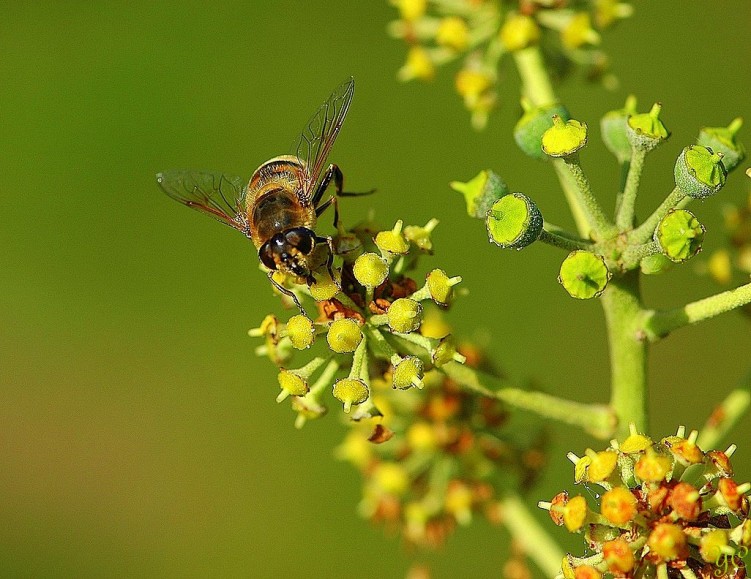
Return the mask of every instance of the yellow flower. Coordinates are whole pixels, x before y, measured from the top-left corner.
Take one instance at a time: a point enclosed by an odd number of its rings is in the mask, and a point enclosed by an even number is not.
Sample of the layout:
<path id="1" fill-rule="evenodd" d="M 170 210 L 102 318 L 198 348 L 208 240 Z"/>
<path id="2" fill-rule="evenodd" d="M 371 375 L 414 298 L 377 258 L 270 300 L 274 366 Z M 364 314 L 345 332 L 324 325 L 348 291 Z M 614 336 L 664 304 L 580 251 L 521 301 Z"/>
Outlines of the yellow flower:
<path id="1" fill-rule="evenodd" d="M 469 43 L 469 29 L 465 21 L 461 18 L 455 16 L 443 18 L 440 23 L 436 35 L 436 40 L 437 44 L 450 48 L 457 51 L 465 51 Z"/>

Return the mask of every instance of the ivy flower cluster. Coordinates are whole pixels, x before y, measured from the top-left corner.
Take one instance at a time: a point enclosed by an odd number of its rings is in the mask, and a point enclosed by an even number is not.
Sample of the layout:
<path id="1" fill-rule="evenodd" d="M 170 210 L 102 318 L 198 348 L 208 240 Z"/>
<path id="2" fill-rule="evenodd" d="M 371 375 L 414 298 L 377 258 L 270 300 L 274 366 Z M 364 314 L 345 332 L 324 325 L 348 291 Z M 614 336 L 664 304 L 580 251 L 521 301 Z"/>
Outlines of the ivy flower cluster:
<path id="1" fill-rule="evenodd" d="M 280 273 L 275 278 L 276 283 L 293 293 L 299 302 L 314 301 L 318 317 L 312 318 L 300 313 L 283 322 L 273 315 L 267 315 L 258 328 L 250 330 L 250 336 L 264 338 L 264 344 L 256 349 L 257 354 L 268 357 L 278 366 L 279 402 L 289 399 L 297 415 L 296 426 L 301 427 L 308 420 L 322 416 L 327 412 L 329 391 L 354 421 L 383 416 L 373 397 L 373 381 L 383 380 L 395 390 L 423 389 L 425 372 L 452 361 L 463 362 L 450 335 L 432 337 L 422 329 L 429 304 L 445 308 L 454 300 L 454 287 L 462 280 L 459 276 L 451 277 L 439 268 L 429 271 L 420 286 L 409 274 L 416 268 L 420 255 L 432 253 L 431 233 L 437 224 L 435 219 L 422 226 L 404 226 L 399 220 L 391 230 L 380 231 L 369 222 L 347 231 L 339 231 L 333 240 L 335 255 L 343 264 L 336 270 L 325 266 L 325 256 L 311 286 L 298 285 Z M 297 354 L 309 354 L 307 361 L 292 363 Z"/>
<path id="2" fill-rule="evenodd" d="M 479 130 L 486 125 L 489 113 L 496 104 L 499 66 L 503 56 L 509 54 L 518 59 L 538 58 L 537 47 L 543 47 L 562 74 L 575 67 L 583 68 L 587 77 L 600 79 L 612 86 L 616 80 L 607 74 L 607 56 L 597 48 L 600 42 L 600 32 L 632 14 L 632 5 L 614 0 L 589 0 L 562 2 L 547 0 L 498 1 L 494 0 L 389 0 L 399 11 L 399 19 L 391 22 L 388 28 L 390 35 L 405 41 L 410 45 L 406 61 L 397 75 L 403 82 L 414 79 L 429 80 L 433 78 L 438 67 L 460 58 L 464 61 L 455 78 L 455 88 L 472 116 L 472 125 Z"/>
<path id="3" fill-rule="evenodd" d="M 521 249 L 538 240 L 570 251 L 560 267 L 559 281 L 573 298 L 586 299 L 601 296 L 613 276 L 621 276 L 634 269 L 646 274 L 664 273 L 675 263 L 683 263 L 701 251 L 705 230 L 694 214 L 685 208 L 694 200 L 703 200 L 715 194 L 725 185 L 728 173 L 737 167 L 746 155 L 743 146 L 734 139 L 741 124 L 738 118 L 728 127 L 702 128 L 696 143 L 684 148 L 674 166 L 675 188 L 652 214 L 640 224 L 635 223 L 634 211 L 637 192 L 645 156 L 671 135 L 661 119 L 662 106 L 657 102 L 647 113 L 637 113 L 635 98 L 629 97 L 624 108 L 607 113 L 601 121 L 602 137 L 605 145 L 617 158 L 624 171 L 621 193 L 617 196 L 614 219 L 609 217 L 594 194 L 580 160 L 580 152 L 588 143 L 588 128 L 586 123 L 570 118 L 564 108 L 558 105 L 528 109 L 515 127 L 515 139 L 520 148 L 531 157 L 550 160 L 564 181 L 564 191 L 573 210 L 579 233 L 571 233 L 544 221 L 541 212 L 531 198 L 521 193 L 512 193 L 500 177 L 487 169 L 466 183 L 456 182 L 451 186 L 465 196 L 468 215 L 485 220 L 490 242 L 504 248 Z M 739 229 L 736 237 L 743 240 L 743 211 L 734 213 Z M 726 258 L 714 256 L 711 271 L 720 272 L 719 260 Z"/>
<path id="4" fill-rule="evenodd" d="M 589 449 L 580 457 L 570 453 L 569 458 L 575 465 L 575 483 L 584 485 L 596 504 L 582 495 L 570 496 L 564 491 L 550 501 L 538 503 L 540 507 L 548 510 L 553 521 L 573 533 L 581 533 L 592 555 L 584 557 L 566 556 L 563 562 L 563 578 L 599 578 L 607 574 L 616 577 L 689 577 L 739 578 L 747 576 L 743 559 L 751 545 L 751 524 L 748 495 L 751 483 L 739 484 L 734 478 L 730 459 L 736 449 L 734 444 L 724 451 L 717 450 L 703 451 L 696 443 L 698 434 L 695 430 L 686 437 L 684 428 L 679 428 L 676 434 L 655 442 L 632 427 L 630 435 L 623 442 L 612 441 L 610 447 L 599 452 Z"/>
<path id="5" fill-rule="evenodd" d="M 528 488 L 544 465 L 545 436 L 540 429 L 522 423 L 518 414 L 512 415 L 503 403 L 494 399 L 475 395 L 461 388 L 443 373 L 433 370 L 424 374 L 424 392 L 395 392 L 384 378 L 372 380 L 374 402 L 383 412 L 384 416 L 377 429 L 368 442 L 368 425 L 355 422 L 336 454 L 359 470 L 363 480 L 363 497 L 358 509 L 363 517 L 391 532 L 398 533 L 408 545 L 420 548 L 441 547 L 457 526 L 466 526 L 478 515 L 498 524 L 504 510 L 500 498 L 511 488 L 518 492 Z M 459 350 L 470 367 L 482 363 L 477 348 L 464 344 Z M 387 440 L 382 439 L 384 431 L 395 435 Z M 430 330 L 437 329 L 433 321 Z"/>

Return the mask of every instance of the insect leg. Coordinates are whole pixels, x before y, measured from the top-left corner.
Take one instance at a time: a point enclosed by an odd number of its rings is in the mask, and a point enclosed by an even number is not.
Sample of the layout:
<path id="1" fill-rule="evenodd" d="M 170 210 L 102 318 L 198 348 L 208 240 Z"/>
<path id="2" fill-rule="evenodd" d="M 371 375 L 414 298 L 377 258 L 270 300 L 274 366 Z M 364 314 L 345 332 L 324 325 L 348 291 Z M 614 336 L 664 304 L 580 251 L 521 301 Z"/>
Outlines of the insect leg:
<path id="1" fill-rule="evenodd" d="M 374 193 L 375 189 L 363 192 L 349 192 L 343 191 L 343 174 L 337 165 L 331 164 L 325 172 L 315 193 L 312 198 L 312 203 L 314 207 L 319 203 L 323 195 L 333 179 L 335 186 L 335 196 L 340 197 L 368 195 Z"/>
<path id="2" fill-rule="evenodd" d="M 321 237 L 323 236 L 317 236 L 315 240 L 317 244 L 326 243 L 328 247 L 328 255 L 326 265 L 328 274 L 333 282 L 334 278 L 332 267 L 335 250 L 333 242 L 333 238 L 329 236 Z"/>
<path id="3" fill-rule="evenodd" d="M 316 206 L 320 201 L 323 195 L 330 184 L 332 179 L 334 179 L 337 195 L 341 194 L 343 186 L 343 174 L 337 165 L 331 164 L 326 170 L 312 199 L 313 206 Z"/>
<path id="4" fill-rule="evenodd" d="M 273 272 L 269 271 L 267 275 L 268 275 L 269 280 L 274 287 L 283 294 L 291 298 L 300 311 L 301 315 L 306 315 L 305 311 L 301 305 L 296 295 L 290 290 L 284 287 L 276 281 L 273 277 Z"/>

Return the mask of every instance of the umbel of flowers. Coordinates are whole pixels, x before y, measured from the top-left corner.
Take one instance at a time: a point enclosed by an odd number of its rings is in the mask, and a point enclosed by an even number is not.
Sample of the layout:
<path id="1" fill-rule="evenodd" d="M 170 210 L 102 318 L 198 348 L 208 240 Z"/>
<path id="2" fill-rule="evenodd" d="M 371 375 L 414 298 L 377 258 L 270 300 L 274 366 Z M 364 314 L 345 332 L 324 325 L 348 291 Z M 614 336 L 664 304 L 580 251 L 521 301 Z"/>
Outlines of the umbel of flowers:
<path id="1" fill-rule="evenodd" d="M 451 335 L 433 336 L 423 328 L 429 306 L 445 308 L 453 301 L 455 287 L 462 278 L 449 276 L 442 269 L 433 269 L 424 274 L 420 283 L 410 276 L 417 266 L 420 256 L 432 253 L 431 234 L 438 221 L 431 220 L 424 226 L 404 226 L 399 220 L 392 229 L 380 231 L 368 222 L 347 231 L 339 231 L 333 241 L 336 258 L 342 265 L 335 269 L 326 266 L 326 253 L 321 255 L 315 283 L 309 286 L 296 284 L 282 275 L 275 276 L 275 281 L 293 293 L 300 303 L 312 303 L 318 314 L 313 317 L 300 313 L 283 322 L 272 315 L 267 316 L 258 327 L 250 331 L 251 336 L 264 338 L 265 342 L 256 352 L 271 359 L 279 368 L 277 401 L 289 399 L 297 415 L 296 425 L 300 428 L 308 420 L 326 414 L 330 396 L 337 400 L 353 420 L 383 416 L 373 397 L 373 381 L 384 381 L 395 390 L 423 389 L 426 372 L 450 362 L 464 362 L 464 356 L 458 353 Z M 297 362 L 302 354 L 308 360 Z"/>
<path id="2" fill-rule="evenodd" d="M 574 464 L 574 482 L 587 488 L 590 499 L 580 494 L 572 497 L 563 492 L 538 506 L 548 510 L 553 521 L 571 532 L 583 534 L 587 547 L 593 554 L 583 557 L 565 556 L 561 575 L 566 578 L 639 577 L 746 578 L 746 569 L 743 559 L 751 545 L 751 524 L 748 495 L 751 484 L 736 482 L 730 459 L 736 449 L 735 444 L 724 450 L 702 450 L 696 443 L 697 431 L 686 436 L 683 427 L 674 435 L 655 442 L 632 427 L 630 436 L 621 442 L 613 440 L 607 449 L 600 451 L 588 450 L 580 457 L 570 453 L 569 458 Z"/>
<path id="3" fill-rule="evenodd" d="M 616 0 L 591 0 L 579 2 L 552 2 L 541 0 L 506 1 L 496 0 L 389 0 L 399 10 L 399 19 L 391 22 L 388 29 L 391 36 L 404 40 L 409 46 L 405 64 L 398 71 L 399 80 L 406 81 L 414 79 L 429 80 L 434 77 L 438 68 L 459 58 L 463 62 L 455 77 L 455 88 L 472 116 L 473 127 L 480 129 L 486 125 L 489 113 L 496 104 L 501 60 L 505 55 L 517 61 L 536 60 L 540 58 L 539 48 L 543 47 L 550 56 L 550 61 L 559 63 L 559 74 L 574 69 L 583 70 L 586 77 L 600 79 L 607 86 L 614 86 L 617 81 L 607 73 L 609 59 L 598 47 L 601 39 L 600 32 L 610 27 L 619 20 L 630 16 L 633 10 L 630 4 Z M 555 106 L 554 101 L 541 104 Z"/>
<path id="4" fill-rule="evenodd" d="M 336 452 L 338 458 L 351 464 L 360 472 L 363 483 L 362 498 L 358 510 L 362 516 L 375 524 L 382 525 L 387 532 L 399 534 L 407 545 L 423 549 L 434 549 L 441 546 L 458 526 L 467 526 L 478 516 L 498 525 L 505 513 L 503 499 L 507 494 L 528 490 L 545 464 L 544 450 L 546 439 L 542 430 L 529 419 L 512 412 L 500 401 L 471 393 L 440 372 L 433 370 L 424 374 L 422 391 L 412 389 L 406 392 L 390 388 L 387 376 L 371 379 L 373 401 L 385 414 L 374 432 L 366 422 L 352 422 L 350 431 Z M 483 364 L 477 349 L 469 345 L 463 345 L 458 349 L 466 359 L 466 364 L 474 367 Z M 444 333 L 439 321 L 428 319 L 426 330 Z"/>

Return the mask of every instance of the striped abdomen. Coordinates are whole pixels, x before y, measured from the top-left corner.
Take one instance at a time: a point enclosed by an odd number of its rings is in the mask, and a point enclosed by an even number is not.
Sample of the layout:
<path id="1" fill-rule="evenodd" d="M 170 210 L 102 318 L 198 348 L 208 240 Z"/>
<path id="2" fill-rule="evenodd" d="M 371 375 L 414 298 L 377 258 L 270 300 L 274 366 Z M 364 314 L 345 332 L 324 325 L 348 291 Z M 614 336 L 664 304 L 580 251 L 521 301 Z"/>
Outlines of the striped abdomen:
<path id="1" fill-rule="evenodd" d="M 255 245 L 259 247 L 275 234 L 296 227 L 314 227 L 316 219 L 315 208 L 309 204 L 307 192 L 303 189 L 307 172 L 303 163 L 294 156 L 284 156 L 269 160 L 258 168 L 251 178 L 246 196 L 246 208 L 251 237 Z"/>

